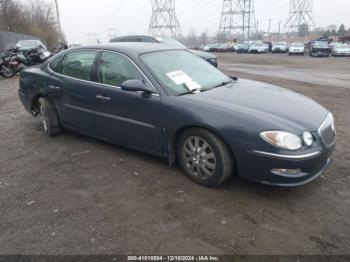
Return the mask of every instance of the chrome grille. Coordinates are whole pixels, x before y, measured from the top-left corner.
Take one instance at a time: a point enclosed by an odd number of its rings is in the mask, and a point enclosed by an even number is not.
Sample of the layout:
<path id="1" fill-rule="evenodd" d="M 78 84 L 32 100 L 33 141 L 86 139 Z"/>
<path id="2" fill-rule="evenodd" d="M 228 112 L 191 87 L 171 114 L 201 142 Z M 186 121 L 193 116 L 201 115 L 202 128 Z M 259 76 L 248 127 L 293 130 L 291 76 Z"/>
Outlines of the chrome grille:
<path id="1" fill-rule="evenodd" d="M 321 125 L 318 131 L 319 134 L 322 140 L 327 147 L 332 146 L 335 142 L 336 136 L 336 132 L 333 115 L 330 113 Z"/>

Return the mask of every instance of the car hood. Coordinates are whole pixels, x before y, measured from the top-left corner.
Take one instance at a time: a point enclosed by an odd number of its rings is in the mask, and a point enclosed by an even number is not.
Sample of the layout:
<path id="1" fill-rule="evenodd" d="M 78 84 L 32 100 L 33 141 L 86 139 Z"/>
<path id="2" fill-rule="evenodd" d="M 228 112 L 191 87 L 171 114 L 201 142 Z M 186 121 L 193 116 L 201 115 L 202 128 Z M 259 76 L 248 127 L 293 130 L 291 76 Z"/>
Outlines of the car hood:
<path id="1" fill-rule="evenodd" d="M 241 79 L 236 82 L 227 86 L 214 89 L 204 92 L 180 97 L 184 101 L 188 102 L 192 105 L 210 107 L 220 113 L 231 114 L 241 117 L 245 117 L 248 121 L 253 121 L 263 129 L 280 129 L 301 133 L 306 130 L 311 131 L 317 131 L 319 127 L 326 117 L 328 113 L 326 109 L 313 100 L 300 94 L 279 87 L 264 83 L 248 80 Z"/>
<path id="2" fill-rule="evenodd" d="M 191 50 L 193 49 L 189 50 L 194 54 L 203 58 L 207 60 L 210 59 L 215 59 L 218 57 L 215 55 L 210 53 L 204 52 L 197 50 Z"/>
<path id="3" fill-rule="evenodd" d="M 350 48 L 334 48 L 335 51 L 342 52 L 350 52 Z"/>

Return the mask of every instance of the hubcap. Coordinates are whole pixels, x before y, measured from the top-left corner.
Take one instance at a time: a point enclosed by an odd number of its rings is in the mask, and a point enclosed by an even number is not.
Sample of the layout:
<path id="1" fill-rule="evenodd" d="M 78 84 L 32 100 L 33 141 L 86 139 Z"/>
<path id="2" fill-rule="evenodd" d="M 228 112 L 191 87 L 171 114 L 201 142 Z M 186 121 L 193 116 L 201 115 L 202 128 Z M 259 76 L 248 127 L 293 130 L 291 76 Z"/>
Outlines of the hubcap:
<path id="1" fill-rule="evenodd" d="M 196 136 L 188 138 L 185 142 L 183 146 L 183 156 L 185 160 L 186 164 L 192 175 L 199 178 L 204 180 L 208 179 L 214 175 L 216 170 L 216 158 L 214 152 L 208 142 L 201 138 Z"/>
<path id="2" fill-rule="evenodd" d="M 45 134 L 46 133 L 48 129 L 46 119 L 45 113 L 42 104 L 40 107 L 40 119 L 42 123 Z"/>

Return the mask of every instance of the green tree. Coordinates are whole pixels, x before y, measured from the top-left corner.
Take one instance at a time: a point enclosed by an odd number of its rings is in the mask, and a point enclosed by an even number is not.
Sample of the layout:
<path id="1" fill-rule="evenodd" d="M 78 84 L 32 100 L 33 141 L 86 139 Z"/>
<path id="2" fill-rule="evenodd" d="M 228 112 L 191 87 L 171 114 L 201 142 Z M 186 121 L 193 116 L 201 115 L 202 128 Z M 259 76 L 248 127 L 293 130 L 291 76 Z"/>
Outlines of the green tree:
<path id="1" fill-rule="evenodd" d="M 64 41 L 64 36 L 60 33 L 55 12 L 55 9 L 52 4 L 48 4 L 45 0 L 38 0 L 27 2 L 19 0 L 0 0 L 0 30 L 3 30 L 33 35 L 39 38 L 46 43 L 49 48 L 51 48 L 58 44 L 59 41 Z"/>
<path id="2" fill-rule="evenodd" d="M 345 25 L 343 24 L 341 24 L 338 30 L 338 36 L 344 36 L 346 32 Z"/>

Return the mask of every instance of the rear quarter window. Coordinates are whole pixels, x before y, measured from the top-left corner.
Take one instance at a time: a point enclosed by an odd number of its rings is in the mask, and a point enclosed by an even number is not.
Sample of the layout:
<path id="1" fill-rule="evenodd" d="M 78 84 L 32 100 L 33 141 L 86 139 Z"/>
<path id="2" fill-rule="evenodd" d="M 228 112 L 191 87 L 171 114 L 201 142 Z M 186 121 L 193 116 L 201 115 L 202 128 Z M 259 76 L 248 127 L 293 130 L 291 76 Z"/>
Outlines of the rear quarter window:
<path id="1" fill-rule="evenodd" d="M 66 54 L 62 60 L 61 62 L 60 69 L 60 73 L 66 76 L 67 76 L 83 80 L 91 81 L 91 75 L 94 63 L 96 58 L 97 52 L 88 50 L 86 51 L 78 51 Z"/>

